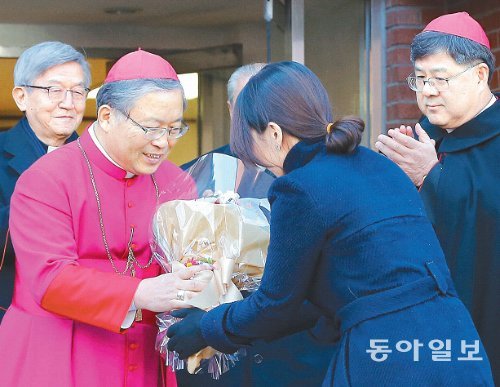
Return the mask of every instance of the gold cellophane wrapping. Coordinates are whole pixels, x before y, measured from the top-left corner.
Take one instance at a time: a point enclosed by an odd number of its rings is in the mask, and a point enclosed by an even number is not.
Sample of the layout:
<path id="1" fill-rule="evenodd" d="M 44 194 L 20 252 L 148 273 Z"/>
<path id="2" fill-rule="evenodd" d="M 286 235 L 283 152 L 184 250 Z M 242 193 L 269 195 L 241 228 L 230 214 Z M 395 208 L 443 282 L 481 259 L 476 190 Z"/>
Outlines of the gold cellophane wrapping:
<path id="1" fill-rule="evenodd" d="M 213 271 L 204 271 L 198 274 L 197 279 L 207 282 L 207 286 L 196 296 L 186 302 L 192 306 L 207 310 L 224 303 L 236 301 L 243 298 L 240 291 L 233 281 L 234 277 L 243 277 L 258 282 L 262 275 L 269 242 L 269 222 L 259 207 L 257 199 L 243 199 L 225 204 L 218 204 L 208 200 L 199 200 L 175 200 L 162 204 L 156 212 L 153 223 L 155 240 L 165 258 L 172 265 L 172 271 L 180 270 L 194 261 L 211 263 L 214 267 Z M 187 364 L 188 372 L 194 373 L 202 360 L 212 357 L 216 352 L 212 347 L 206 347 L 188 359 Z"/>

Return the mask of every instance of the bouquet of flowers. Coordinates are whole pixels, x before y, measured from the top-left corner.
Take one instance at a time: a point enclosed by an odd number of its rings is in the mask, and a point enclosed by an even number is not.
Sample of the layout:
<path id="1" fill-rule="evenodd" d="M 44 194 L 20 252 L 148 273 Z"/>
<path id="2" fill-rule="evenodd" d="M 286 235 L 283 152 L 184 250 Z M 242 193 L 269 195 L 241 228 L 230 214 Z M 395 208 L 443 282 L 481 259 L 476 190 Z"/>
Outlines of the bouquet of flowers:
<path id="1" fill-rule="evenodd" d="M 257 289 L 263 272 L 269 239 L 269 203 L 265 198 L 268 189 L 274 178 L 266 171 L 257 167 L 246 166 L 236 158 L 222 154 L 208 154 L 197 161 L 187 172 L 186 176 L 194 181 L 196 186 L 196 199 L 169 201 L 158 207 L 153 220 L 153 241 L 154 255 L 165 270 L 175 271 L 187 266 L 205 263 L 213 264 L 214 270 L 201 272 L 202 280 L 207 283 L 203 291 L 186 302 L 193 306 L 207 310 L 224 303 L 242 299 L 241 291 L 253 291 Z M 216 379 L 238 360 L 241 352 L 230 355 L 223 354 L 208 346 L 188 359 L 187 368 L 190 373 L 194 373 L 202 369 L 208 371 Z M 159 330 L 156 347 L 166 357 L 166 364 L 175 369 L 183 369 L 186 364 L 166 348 L 168 340 L 166 333 L 168 327 L 174 323 L 175 319 L 167 313 L 157 315 Z"/>

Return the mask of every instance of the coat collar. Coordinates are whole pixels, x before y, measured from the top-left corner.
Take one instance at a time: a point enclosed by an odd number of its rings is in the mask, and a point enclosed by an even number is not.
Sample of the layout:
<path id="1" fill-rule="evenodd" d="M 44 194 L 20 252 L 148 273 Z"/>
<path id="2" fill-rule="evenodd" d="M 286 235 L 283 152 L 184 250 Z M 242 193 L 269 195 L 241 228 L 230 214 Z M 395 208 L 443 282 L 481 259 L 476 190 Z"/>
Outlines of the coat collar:
<path id="1" fill-rule="evenodd" d="M 494 104 L 471 120 L 449 133 L 437 126 L 431 124 L 425 116 L 421 123 L 422 127 L 427 131 L 428 135 L 438 143 L 441 141 L 439 148 L 439 152 L 454 152 L 464 150 L 484 142 L 500 134 L 500 100 L 498 99 Z"/>
<path id="2" fill-rule="evenodd" d="M 319 153 L 325 151 L 324 136 L 316 139 L 310 139 L 302 140 L 292 147 L 286 157 L 284 161 L 283 168 L 285 174 L 290 172 L 305 165 L 309 162 Z"/>
<path id="3" fill-rule="evenodd" d="M 23 126 L 24 125 L 29 125 L 25 117 L 21 120 L 5 134 L 5 139 L 4 152 L 11 156 L 8 163 L 9 167 L 16 171 L 19 175 L 32 165 L 38 158 L 37 151 L 28 136 Z"/>
<path id="4" fill-rule="evenodd" d="M 27 169 L 39 158 L 46 153 L 46 149 L 44 153 L 42 143 L 36 145 L 27 130 L 33 131 L 30 126 L 26 117 L 23 117 L 19 122 L 6 133 L 4 151 L 12 156 L 7 164 L 20 175 L 22 173 Z M 79 136 L 74 132 L 68 139 L 66 143 L 73 141 Z M 40 141 L 35 137 L 33 132 L 36 141 Z M 36 146 L 40 144 L 40 148 Z"/>

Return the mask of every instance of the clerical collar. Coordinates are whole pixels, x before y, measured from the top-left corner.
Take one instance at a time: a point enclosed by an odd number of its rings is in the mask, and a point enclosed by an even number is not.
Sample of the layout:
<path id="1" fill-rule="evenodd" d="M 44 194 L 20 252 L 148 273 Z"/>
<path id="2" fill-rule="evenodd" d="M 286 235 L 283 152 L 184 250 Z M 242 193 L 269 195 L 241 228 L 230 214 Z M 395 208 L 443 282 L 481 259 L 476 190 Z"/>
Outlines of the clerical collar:
<path id="1" fill-rule="evenodd" d="M 113 160 L 102 146 L 98 139 L 96 135 L 94 126 L 96 123 L 94 122 L 88 129 L 91 138 L 96 146 L 103 155 L 113 164 L 123 170 L 124 170 L 122 167 Z M 125 178 L 131 178 L 135 176 L 133 173 L 126 171 L 126 175 Z"/>
<path id="2" fill-rule="evenodd" d="M 481 114 L 483 112 L 490 107 L 496 102 L 497 98 L 493 93 L 489 101 L 483 109 L 478 113 L 477 114 L 474 118 Z M 449 133 L 450 133 L 456 129 L 444 129 Z"/>
<path id="3" fill-rule="evenodd" d="M 441 128 L 430 123 L 426 116 L 421 122 L 421 125 L 431 138 L 435 140 L 439 144 L 438 151 L 448 153 L 461 151 L 477 145 L 496 137 L 500 134 L 500 127 L 498 124 L 498 119 L 500 112 L 500 99 L 494 102 L 493 105 L 471 120 L 462 125 L 452 132 L 448 133 Z"/>
<path id="4" fill-rule="evenodd" d="M 497 98 L 493 93 L 492 95 L 489 102 L 488 103 L 478 114 L 478 115 L 482 113 L 484 111 L 490 107 L 496 102 Z"/>

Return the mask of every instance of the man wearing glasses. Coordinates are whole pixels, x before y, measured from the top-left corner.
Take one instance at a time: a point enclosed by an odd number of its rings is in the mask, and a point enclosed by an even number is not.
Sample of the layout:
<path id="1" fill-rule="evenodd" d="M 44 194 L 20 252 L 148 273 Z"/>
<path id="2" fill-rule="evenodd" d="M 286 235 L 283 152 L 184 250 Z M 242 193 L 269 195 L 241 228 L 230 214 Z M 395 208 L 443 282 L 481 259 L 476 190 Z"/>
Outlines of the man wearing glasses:
<path id="1" fill-rule="evenodd" d="M 188 129 L 182 120 L 186 104 L 182 87 L 172 66 L 159 56 L 140 50 L 125 55 L 113 65 L 97 95 L 97 119 L 79 139 L 42 158 L 20 176 L 11 200 L 11 226 L 12 240 L 16 253 L 16 283 L 13 300 L 0 327 L 0 348 L 9 350 L 0 350 L 0 386 L 162 386 L 159 352 L 155 350 L 156 332 L 155 313 L 189 306 L 185 301 L 203 288 L 202 281 L 192 279 L 197 272 L 208 269 L 201 264 L 174 273 L 162 274 L 150 248 L 150 230 L 153 213 L 161 202 L 177 198 L 183 188 L 172 184 L 183 174 L 181 169 L 166 160 L 168 152 Z M 75 98 L 67 91 L 64 98 Z"/>
<path id="2" fill-rule="evenodd" d="M 459 295 L 469 310 L 491 361 L 495 382 L 500 385 L 500 332 L 498 328 L 500 319 L 500 102 L 488 86 L 495 70 L 495 60 L 487 37 L 481 26 L 465 12 L 442 16 L 432 21 L 411 43 L 411 57 L 415 72 L 407 78 L 409 87 L 416 92 L 417 103 L 424 117 L 415 127 L 415 136 L 411 127 L 403 125 L 399 128 L 389 130 L 387 135 L 379 136 L 376 147 L 401 167 L 419 189 L 428 213 L 444 251 Z"/>
<path id="3" fill-rule="evenodd" d="M 19 176 L 32 164 L 43 155 L 77 138 L 75 131 L 82 120 L 85 108 L 86 97 L 91 80 L 89 66 L 82 54 L 69 45 L 59 42 L 43 42 L 24 51 L 19 58 L 14 69 L 14 86 L 12 94 L 17 106 L 25 115 L 16 126 L 0 134 L 0 255 L 0 322 L 11 301 L 14 281 L 14 254 L 8 233 L 10 199 Z"/>

